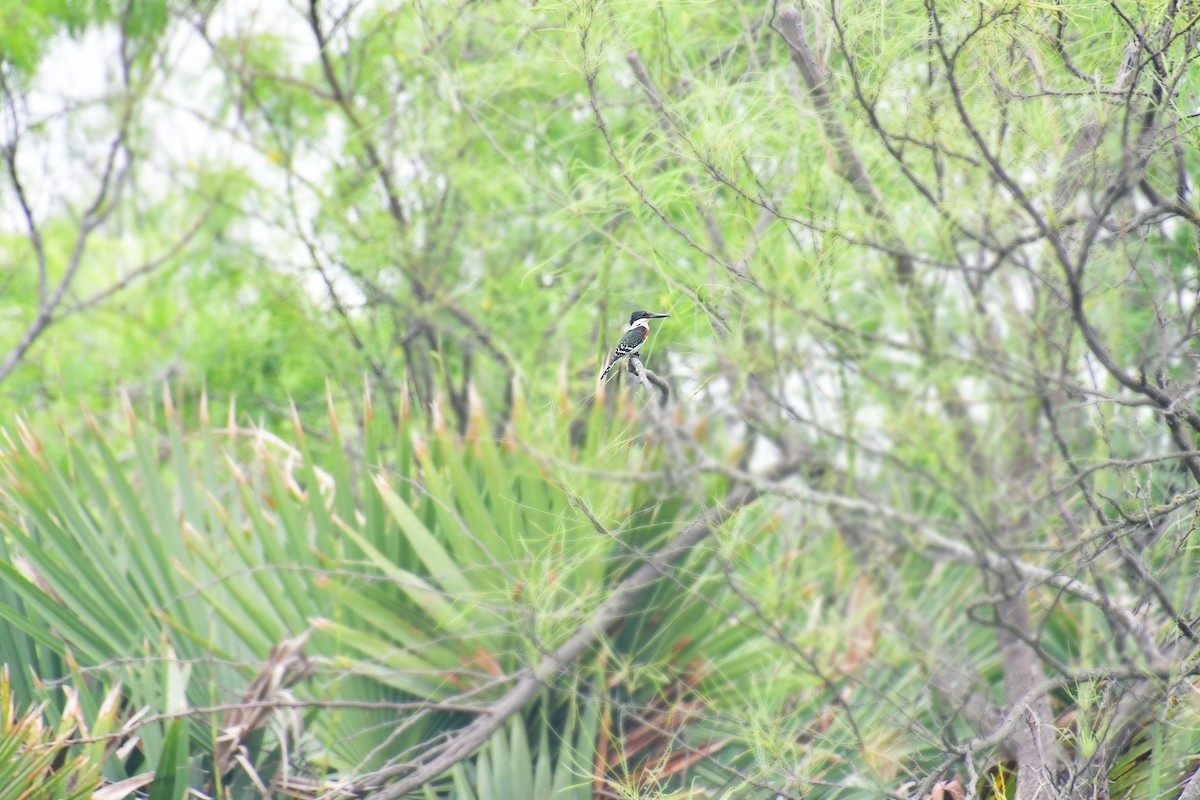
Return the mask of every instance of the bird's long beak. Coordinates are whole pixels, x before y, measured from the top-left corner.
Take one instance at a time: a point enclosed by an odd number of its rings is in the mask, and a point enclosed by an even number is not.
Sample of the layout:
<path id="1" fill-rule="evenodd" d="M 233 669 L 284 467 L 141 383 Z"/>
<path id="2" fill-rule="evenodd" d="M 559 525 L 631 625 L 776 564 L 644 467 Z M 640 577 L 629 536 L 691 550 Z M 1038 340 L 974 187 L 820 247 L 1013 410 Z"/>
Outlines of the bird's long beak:
<path id="1" fill-rule="evenodd" d="M 668 318 L 671 314 L 649 313 L 648 316 L 655 319 L 662 318 Z"/>

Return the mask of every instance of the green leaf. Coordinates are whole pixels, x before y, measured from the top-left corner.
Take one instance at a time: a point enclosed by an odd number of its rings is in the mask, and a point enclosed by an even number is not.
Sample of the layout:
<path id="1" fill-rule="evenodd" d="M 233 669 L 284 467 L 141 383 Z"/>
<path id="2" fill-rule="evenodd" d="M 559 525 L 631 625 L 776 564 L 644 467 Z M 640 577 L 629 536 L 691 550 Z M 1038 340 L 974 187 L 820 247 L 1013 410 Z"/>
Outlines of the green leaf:
<path id="1" fill-rule="evenodd" d="M 469 596 L 473 589 L 464 574 L 462 567 L 442 545 L 438 539 L 413 512 L 391 489 L 381 477 L 376 477 L 375 485 L 389 511 L 412 546 L 418 557 L 428 570 L 430 577 L 454 595 Z M 376 556 L 383 556 L 375 549 Z"/>
<path id="2" fill-rule="evenodd" d="M 148 800 L 184 800 L 188 792 L 190 783 L 187 759 L 187 737 L 185 733 L 184 720 L 176 719 L 170 724 L 163 748 L 155 768 L 155 779 L 152 785 Z"/>

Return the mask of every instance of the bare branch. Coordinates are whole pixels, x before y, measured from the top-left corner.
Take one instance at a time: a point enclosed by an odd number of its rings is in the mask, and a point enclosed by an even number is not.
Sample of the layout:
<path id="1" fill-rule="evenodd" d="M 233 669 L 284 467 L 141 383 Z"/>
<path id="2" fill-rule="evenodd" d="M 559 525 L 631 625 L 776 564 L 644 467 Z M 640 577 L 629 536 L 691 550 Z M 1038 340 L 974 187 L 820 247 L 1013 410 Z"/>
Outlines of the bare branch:
<path id="1" fill-rule="evenodd" d="M 361 142 L 369 164 L 376 174 L 387 199 L 388 210 L 396 223 L 402 230 L 408 226 L 408 220 L 395 187 L 391 169 L 380 153 L 354 109 L 351 98 L 337 76 L 330 52 L 330 44 L 321 25 L 317 0 L 309 0 L 307 20 L 317 45 L 322 70 L 334 98 L 357 138 Z"/>
<path id="2" fill-rule="evenodd" d="M 408 773 L 403 779 L 370 796 L 373 800 L 397 800 L 439 776 L 469 756 L 540 693 L 549 682 L 563 673 L 601 637 L 609 632 L 634 609 L 639 598 L 658 577 L 669 572 L 672 565 L 740 510 L 758 499 L 758 491 L 744 485 L 730 492 L 719 505 L 704 512 L 620 583 L 570 639 L 523 674 L 514 687 L 494 704 L 490 713 L 457 732 L 448 742 L 412 762 L 386 768 L 366 777 L 366 783 L 377 783 Z"/>
<path id="3" fill-rule="evenodd" d="M 1183 790 L 1179 796 L 1178 800 L 1200 800 L 1200 767 L 1197 767 L 1185 784 Z"/>
<path id="4" fill-rule="evenodd" d="M 163 266 L 182 252 L 196 237 L 210 218 L 220 202 L 220 197 L 214 197 L 205 209 L 197 217 L 194 223 L 162 253 L 132 269 L 111 285 L 72 305 L 65 308 L 53 317 L 55 321 L 91 308 L 97 306 Z"/>
<path id="5" fill-rule="evenodd" d="M 1022 723 L 1013 725 L 1006 740 L 1009 751 L 1017 762 L 1018 797 L 1034 800 L 1056 798 L 1055 776 L 1064 757 L 1057 736 L 1047 694 L 1031 691 L 1045 681 L 1044 668 L 1037 652 L 1028 642 L 1032 627 L 1024 592 L 1020 592 L 996 605 L 997 619 L 1003 623 L 997 627 L 997 638 L 999 642 L 1008 703 L 1022 716 Z"/>
<path id="6" fill-rule="evenodd" d="M 800 15 L 795 9 L 787 8 L 779 13 L 780 28 L 776 28 L 788 45 L 792 60 L 806 84 L 823 129 L 834 147 L 842 173 L 872 216 L 883 224 L 887 244 L 896 250 L 896 277 L 903 283 L 911 282 L 914 270 L 913 258 L 907 253 L 882 196 L 852 144 L 848 134 L 841 121 L 825 76 L 810 48 Z"/>
<path id="7" fill-rule="evenodd" d="M 48 277 L 47 260 L 43 241 L 17 170 L 16 160 L 18 141 L 14 141 L 4 148 L 4 156 L 9 176 L 26 224 L 30 239 L 36 258 L 38 274 L 38 287 L 37 308 L 41 310 L 47 307 Z M 13 102 L 5 87 L 6 102 Z"/>
<path id="8" fill-rule="evenodd" d="M 28 351 L 50 325 L 58 308 L 72 284 L 82 263 L 90 235 L 114 209 L 114 198 L 109 196 L 110 188 L 115 187 L 113 194 L 119 192 L 129 165 L 116 169 L 116 157 L 121 147 L 129 120 L 127 114 L 122 127 L 111 142 L 99 188 L 79 225 L 74 244 L 63 273 L 52 294 L 46 296 L 45 273 L 41 256 L 39 260 L 39 302 L 34 318 L 19 341 L 9 352 L 0 366 L 0 382 L 4 381 L 18 365 Z M 40 249 L 40 239 L 34 249 Z M 16 170 L 14 165 L 10 162 L 10 169 Z M 36 231 L 35 225 L 30 231 Z"/>
<path id="9" fill-rule="evenodd" d="M 660 391 L 660 407 L 666 407 L 670 396 L 670 388 L 666 381 L 654 372 L 645 367 L 639 355 L 635 353 L 629 357 L 629 371 L 635 374 L 648 394 L 652 394 L 651 384 Z"/>

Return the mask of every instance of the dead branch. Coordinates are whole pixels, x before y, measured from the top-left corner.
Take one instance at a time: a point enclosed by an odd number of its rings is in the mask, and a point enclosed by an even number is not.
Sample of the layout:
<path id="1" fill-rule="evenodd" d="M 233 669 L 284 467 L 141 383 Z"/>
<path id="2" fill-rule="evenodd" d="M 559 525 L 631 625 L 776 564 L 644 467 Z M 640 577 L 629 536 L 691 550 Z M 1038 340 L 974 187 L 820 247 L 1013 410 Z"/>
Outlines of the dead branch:
<path id="1" fill-rule="evenodd" d="M 468 757 L 482 745 L 514 715 L 518 713 L 554 679 L 565 672 L 602 636 L 608 633 L 635 609 L 637 601 L 658 577 L 669 572 L 672 565 L 740 510 L 755 501 L 759 495 L 751 486 L 741 486 L 727 494 L 720 504 L 703 512 L 660 550 L 647 558 L 642 565 L 622 581 L 569 640 L 522 674 L 514 687 L 494 704 L 490 713 L 457 732 L 449 741 L 430 750 L 414 761 L 385 768 L 363 779 L 371 785 L 409 773 L 402 779 L 370 796 L 374 800 L 397 800 L 434 779 Z"/>
<path id="2" fill-rule="evenodd" d="M 287 696 L 287 690 L 310 674 L 311 665 L 303 653 L 304 645 L 311 634 L 311 630 L 281 642 L 273 648 L 263 668 L 246 689 L 238 706 L 226 714 L 220 729 L 215 757 L 217 774 L 224 774 L 231 769 L 238 755 L 245 751 L 243 743 L 248 736 L 263 726 L 277 710 L 274 705 L 278 700 Z"/>
<path id="3" fill-rule="evenodd" d="M 132 118 L 132 105 L 124 113 L 116 133 L 109 144 L 98 186 L 78 225 L 73 246 L 62 274 L 52 292 L 49 290 L 47 262 L 40 233 L 35 223 L 19 179 L 16 160 L 18 138 L 14 138 L 4 149 L 6 165 L 18 197 L 37 259 L 38 271 L 38 301 L 34 316 L 20 339 L 0 364 L 0 383 L 7 378 L 49 326 L 72 285 L 82 264 L 90 236 L 111 214 L 116 207 L 131 165 L 127 159 L 119 159 Z M 12 99 L 6 85 L 3 90 L 7 101 Z"/>

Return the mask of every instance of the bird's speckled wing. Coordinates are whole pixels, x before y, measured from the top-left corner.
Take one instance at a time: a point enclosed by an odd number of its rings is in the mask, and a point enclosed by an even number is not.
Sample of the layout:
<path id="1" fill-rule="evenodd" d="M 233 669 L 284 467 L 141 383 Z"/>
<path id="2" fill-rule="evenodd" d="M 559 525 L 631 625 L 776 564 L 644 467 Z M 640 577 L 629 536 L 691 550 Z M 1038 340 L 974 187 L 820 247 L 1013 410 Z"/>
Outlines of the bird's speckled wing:
<path id="1" fill-rule="evenodd" d="M 649 334 L 648 330 L 640 325 L 627 331 L 618 342 L 605 370 L 602 376 L 606 376 L 616 363 L 638 349 L 646 340 Z"/>
<path id="2" fill-rule="evenodd" d="M 621 358 L 627 355 L 640 345 L 645 342 L 648 337 L 648 331 L 645 327 L 638 326 L 626 332 L 619 341 L 614 352 L 614 360 Z"/>

